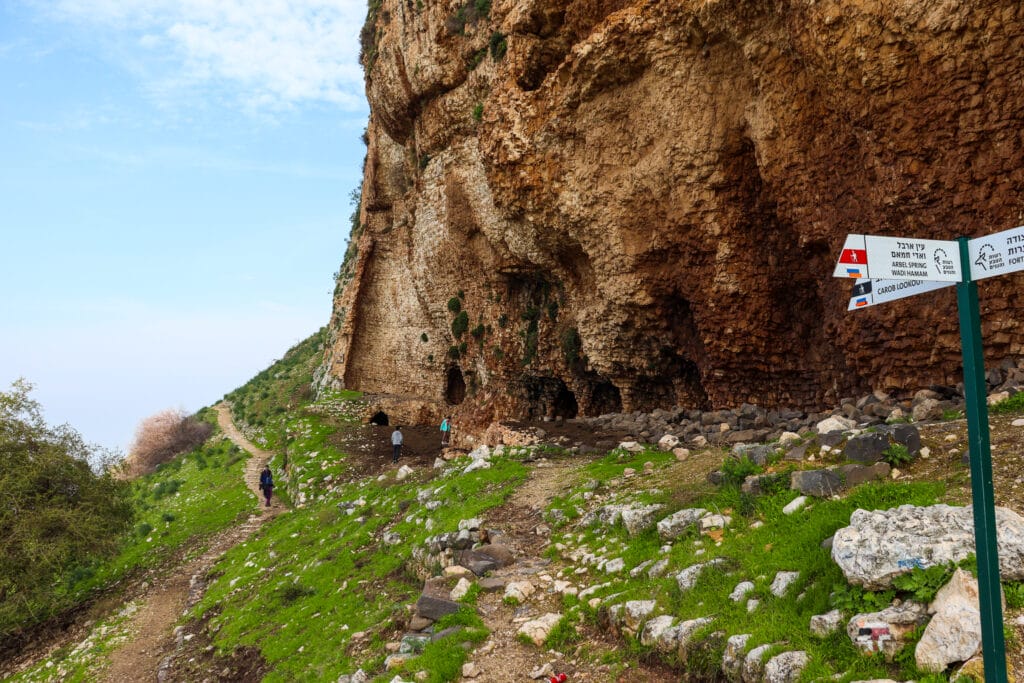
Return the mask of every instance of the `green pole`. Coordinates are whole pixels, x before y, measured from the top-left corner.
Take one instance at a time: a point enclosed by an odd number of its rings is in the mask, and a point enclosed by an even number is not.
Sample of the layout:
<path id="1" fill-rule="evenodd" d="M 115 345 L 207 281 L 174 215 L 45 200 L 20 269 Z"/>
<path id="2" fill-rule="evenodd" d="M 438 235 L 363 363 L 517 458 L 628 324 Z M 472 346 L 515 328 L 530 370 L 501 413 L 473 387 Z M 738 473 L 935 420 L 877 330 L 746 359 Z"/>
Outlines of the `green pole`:
<path id="1" fill-rule="evenodd" d="M 958 239 L 963 279 L 957 286 L 958 305 L 964 374 L 964 387 L 966 404 L 976 550 L 978 570 L 984 675 L 987 683 L 1007 683 L 1007 675 L 1002 615 L 993 484 L 986 386 L 977 285 L 971 278 L 968 238 L 962 236 Z"/>

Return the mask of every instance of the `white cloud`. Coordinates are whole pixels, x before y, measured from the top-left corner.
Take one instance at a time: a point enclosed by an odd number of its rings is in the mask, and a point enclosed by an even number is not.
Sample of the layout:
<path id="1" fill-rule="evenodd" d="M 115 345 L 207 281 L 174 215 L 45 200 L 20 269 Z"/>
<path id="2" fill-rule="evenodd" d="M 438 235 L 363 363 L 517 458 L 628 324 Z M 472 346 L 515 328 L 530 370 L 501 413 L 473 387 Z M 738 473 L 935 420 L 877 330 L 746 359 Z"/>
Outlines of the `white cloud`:
<path id="1" fill-rule="evenodd" d="M 186 93 L 204 89 L 221 90 L 228 86 L 241 105 L 252 110 L 281 109 L 305 103 L 326 103 L 351 110 L 363 108 L 363 76 L 358 61 L 358 33 L 366 11 L 364 0 L 56 0 L 48 7 L 52 16 L 107 33 L 103 38 L 120 44 L 113 50 L 146 78 L 148 91 L 170 102 Z"/>

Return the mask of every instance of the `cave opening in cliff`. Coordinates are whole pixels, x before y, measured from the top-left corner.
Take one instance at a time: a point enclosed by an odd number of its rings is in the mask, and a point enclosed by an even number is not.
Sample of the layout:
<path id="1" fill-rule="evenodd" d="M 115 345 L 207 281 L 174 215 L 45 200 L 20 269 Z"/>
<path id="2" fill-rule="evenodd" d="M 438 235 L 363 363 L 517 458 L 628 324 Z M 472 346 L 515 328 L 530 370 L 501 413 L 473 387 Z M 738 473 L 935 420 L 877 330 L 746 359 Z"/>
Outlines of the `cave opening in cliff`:
<path id="1" fill-rule="evenodd" d="M 611 413 L 618 413 L 622 411 L 622 403 L 620 391 L 611 381 L 604 381 L 596 384 L 592 390 L 588 414 L 596 416 Z"/>
<path id="2" fill-rule="evenodd" d="M 519 383 L 518 393 L 526 401 L 524 419 L 538 420 L 556 418 L 572 419 L 578 415 L 579 409 L 575 394 L 571 391 L 564 381 L 556 377 L 523 376 Z"/>
<path id="3" fill-rule="evenodd" d="M 445 395 L 447 402 L 452 405 L 459 405 L 465 400 L 466 394 L 466 385 L 462 371 L 458 366 L 451 366 L 447 372 Z"/>
<path id="4" fill-rule="evenodd" d="M 369 420 L 369 424 L 373 425 L 382 426 L 389 426 L 389 418 L 387 414 L 383 411 L 377 411 Z"/>
<path id="5" fill-rule="evenodd" d="M 576 417 L 579 409 L 575 394 L 563 383 L 553 401 L 553 417 L 558 418 L 571 419 Z"/>

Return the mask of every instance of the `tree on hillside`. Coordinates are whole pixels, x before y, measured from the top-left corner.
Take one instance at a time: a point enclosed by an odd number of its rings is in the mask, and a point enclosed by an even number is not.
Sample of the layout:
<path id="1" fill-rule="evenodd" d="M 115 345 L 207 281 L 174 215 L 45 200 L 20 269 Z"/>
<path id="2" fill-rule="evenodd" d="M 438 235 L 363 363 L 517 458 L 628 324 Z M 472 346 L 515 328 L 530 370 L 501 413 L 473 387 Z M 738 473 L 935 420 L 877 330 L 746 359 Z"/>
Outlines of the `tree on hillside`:
<path id="1" fill-rule="evenodd" d="M 95 473 L 88 463 L 98 455 L 97 448 L 86 444 L 78 433 L 67 425 L 54 427 L 46 424 L 38 403 L 30 398 L 31 384 L 18 379 L 8 392 L 0 392 L 0 570 L 0 641 L 20 627 L 43 620 L 59 608 L 58 586 L 66 573 L 116 550 L 121 533 L 130 526 L 133 519 L 127 484 L 114 478 L 109 472 Z"/>
<path id="2" fill-rule="evenodd" d="M 212 433 L 213 427 L 180 410 L 166 409 L 141 421 L 136 430 L 135 439 L 129 450 L 127 466 L 129 476 L 137 477 L 154 471 L 158 465 L 168 462 L 177 455 L 190 451 L 202 444 Z"/>

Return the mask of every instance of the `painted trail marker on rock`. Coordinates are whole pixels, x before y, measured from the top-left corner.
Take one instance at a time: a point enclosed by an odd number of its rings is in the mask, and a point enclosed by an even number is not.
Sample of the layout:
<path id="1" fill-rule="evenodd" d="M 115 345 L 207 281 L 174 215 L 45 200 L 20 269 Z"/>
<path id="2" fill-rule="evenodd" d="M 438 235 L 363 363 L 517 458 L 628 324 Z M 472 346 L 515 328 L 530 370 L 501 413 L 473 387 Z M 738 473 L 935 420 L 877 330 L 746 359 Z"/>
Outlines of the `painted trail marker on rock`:
<path id="1" fill-rule="evenodd" d="M 1024 230 L 1024 226 L 972 240 L 962 236 L 955 242 L 922 239 L 848 235 L 834 272 L 835 277 L 858 278 L 848 310 L 854 310 L 956 284 L 964 373 L 964 386 L 968 428 L 975 541 L 977 561 L 985 680 L 991 683 L 1008 683 L 1003 628 L 990 441 L 977 279 L 1024 270 Z M 894 281 L 907 283 L 893 286 Z"/>
<path id="2" fill-rule="evenodd" d="M 948 241 L 852 234 L 847 237 L 834 273 L 835 277 L 937 281 L 955 283 L 961 281 L 961 269 L 957 242 Z"/>

